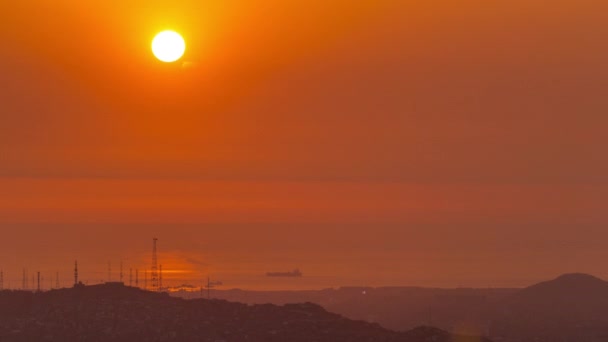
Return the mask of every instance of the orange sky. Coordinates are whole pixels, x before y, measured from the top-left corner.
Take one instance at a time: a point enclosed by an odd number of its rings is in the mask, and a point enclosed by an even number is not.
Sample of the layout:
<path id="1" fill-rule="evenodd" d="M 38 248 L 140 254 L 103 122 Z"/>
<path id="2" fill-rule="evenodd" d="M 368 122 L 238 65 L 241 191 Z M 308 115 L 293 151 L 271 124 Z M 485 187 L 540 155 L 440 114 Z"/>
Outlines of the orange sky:
<path id="1" fill-rule="evenodd" d="M 494 1 L 277 1 L 110 1 L 32 0 L 0 2 L 0 80 L 0 268 L 19 286 L 21 267 L 50 273 L 59 269 L 68 281 L 73 258 L 81 259 L 83 276 L 93 282 L 105 274 L 108 260 L 142 268 L 148 263 L 152 235 L 158 237 L 166 267 L 191 272 L 169 280 L 182 283 L 209 273 L 233 287 L 264 288 L 363 285 L 504 286 L 523 285 L 564 272 L 580 271 L 608 277 L 603 263 L 608 257 L 608 209 L 607 112 L 608 68 L 608 4 L 593 0 L 547 2 L 538 0 Z M 182 62 L 161 64 L 150 53 L 150 42 L 155 33 L 171 28 L 184 34 L 188 47 Z M 300 267 L 306 276 L 300 283 L 277 283 L 259 276 L 265 272 Z"/>

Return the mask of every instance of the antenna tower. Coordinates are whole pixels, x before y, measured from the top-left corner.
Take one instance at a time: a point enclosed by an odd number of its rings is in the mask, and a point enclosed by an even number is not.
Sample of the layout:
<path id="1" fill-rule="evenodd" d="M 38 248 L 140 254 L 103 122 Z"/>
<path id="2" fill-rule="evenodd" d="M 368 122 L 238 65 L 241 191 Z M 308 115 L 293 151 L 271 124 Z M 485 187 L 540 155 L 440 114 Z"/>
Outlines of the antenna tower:
<path id="1" fill-rule="evenodd" d="M 153 291 L 157 291 L 159 290 L 158 275 L 158 269 L 157 248 L 157 238 L 153 238 L 153 248 L 152 255 L 151 282 L 151 286 Z"/>

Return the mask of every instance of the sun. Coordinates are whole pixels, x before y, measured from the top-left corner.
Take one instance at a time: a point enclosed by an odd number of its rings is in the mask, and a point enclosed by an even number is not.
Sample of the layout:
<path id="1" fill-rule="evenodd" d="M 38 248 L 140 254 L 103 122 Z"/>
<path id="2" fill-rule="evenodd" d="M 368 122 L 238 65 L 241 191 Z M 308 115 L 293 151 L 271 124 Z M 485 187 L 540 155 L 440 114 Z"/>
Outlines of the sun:
<path id="1" fill-rule="evenodd" d="M 170 63 L 179 60 L 184 54 L 186 47 L 185 41 L 179 33 L 170 30 L 166 30 L 159 33 L 155 36 L 152 42 L 152 52 L 156 58 L 163 62 Z"/>

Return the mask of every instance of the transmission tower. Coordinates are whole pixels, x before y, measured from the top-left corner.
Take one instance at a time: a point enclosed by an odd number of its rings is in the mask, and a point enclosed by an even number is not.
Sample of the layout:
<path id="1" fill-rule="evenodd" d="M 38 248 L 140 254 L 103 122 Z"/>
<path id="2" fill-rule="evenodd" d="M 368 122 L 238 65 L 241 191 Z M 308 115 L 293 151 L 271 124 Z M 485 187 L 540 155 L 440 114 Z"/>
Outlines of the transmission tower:
<path id="1" fill-rule="evenodd" d="M 159 290 L 158 275 L 158 269 L 157 248 L 157 238 L 153 238 L 152 264 L 151 273 L 151 283 L 152 291 L 157 291 Z"/>

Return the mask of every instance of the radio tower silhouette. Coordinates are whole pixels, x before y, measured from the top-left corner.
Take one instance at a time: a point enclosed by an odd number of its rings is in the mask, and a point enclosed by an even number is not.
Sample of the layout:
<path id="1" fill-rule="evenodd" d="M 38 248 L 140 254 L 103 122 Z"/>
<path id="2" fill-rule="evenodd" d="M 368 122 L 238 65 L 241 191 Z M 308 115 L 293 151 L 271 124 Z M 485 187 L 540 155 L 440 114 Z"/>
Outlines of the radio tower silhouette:
<path id="1" fill-rule="evenodd" d="M 157 238 L 153 238 L 153 250 L 152 254 L 151 283 L 152 291 L 159 291 L 159 284 L 158 269 L 157 248 Z"/>

